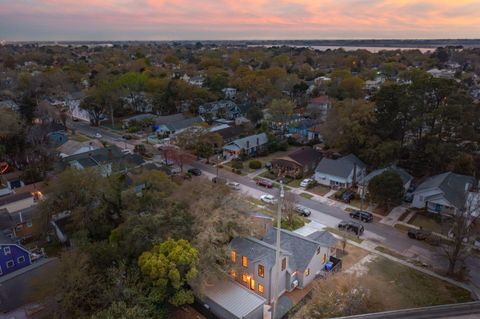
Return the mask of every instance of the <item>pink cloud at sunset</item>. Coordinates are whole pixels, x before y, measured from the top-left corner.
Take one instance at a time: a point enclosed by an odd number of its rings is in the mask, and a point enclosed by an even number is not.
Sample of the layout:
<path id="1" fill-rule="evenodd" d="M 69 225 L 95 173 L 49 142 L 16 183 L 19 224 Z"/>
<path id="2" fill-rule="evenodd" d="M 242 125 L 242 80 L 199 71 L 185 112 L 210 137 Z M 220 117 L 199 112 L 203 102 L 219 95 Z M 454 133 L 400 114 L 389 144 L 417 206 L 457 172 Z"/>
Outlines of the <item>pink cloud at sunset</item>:
<path id="1" fill-rule="evenodd" d="M 77 40 L 86 39 L 137 40 L 202 39 L 265 39 L 398 38 L 473 38 L 480 36 L 480 0 L 474 0 L 326 0 L 142 0 L 85 0 L 81 1 L 63 0 L 0 0 L 0 39 L 15 40 Z"/>

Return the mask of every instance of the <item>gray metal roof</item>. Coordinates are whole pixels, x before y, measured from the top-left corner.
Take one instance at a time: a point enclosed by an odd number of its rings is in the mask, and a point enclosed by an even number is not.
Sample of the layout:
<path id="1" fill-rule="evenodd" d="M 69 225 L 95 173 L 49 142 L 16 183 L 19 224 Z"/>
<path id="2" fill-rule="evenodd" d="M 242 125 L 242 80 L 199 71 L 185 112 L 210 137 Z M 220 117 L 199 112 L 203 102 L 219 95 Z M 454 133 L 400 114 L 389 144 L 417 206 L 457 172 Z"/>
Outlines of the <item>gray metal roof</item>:
<path id="1" fill-rule="evenodd" d="M 166 124 L 165 125 L 172 131 L 176 131 L 184 129 L 193 125 L 194 124 L 200 123 L 204 121 L 202 117 L 198 116 L 196 117 L 188 118 L 178 121 L 173 122 Z"/>
<path id="2" fill-rule="evenodd" d="M 468 190 L 475 185 L 475 180 L 473 177 L 464 175 L 456 174 L 451 172 L 447 172 L 438 175 L 432 176 L 428 178 L 422 183 L 418 186 L 414 193 L 414 194 L 428 190 L 432 190 L 436 189 L 440 190 L 443 194 L 446 200 L 457 208 L 461 210 L 464 206 Z"/>
<path id="3" fill-rule="evenodd" d="M 327 174 L 344 178 L 348 177 L 354 168 L 355 164 L 359 169 L 363 169 L 367 166 L 363 162 L 354 155 L 350 154 L 336 160 L 325 158 L 321 160 L 316 169 L 316 172 Z"/>
<path id="4" fill-rule="evenodd" d="M 211 286 L 207 286 L 204 291 L 205 296 L 238 318 L 243 318 L 249 315 L 253 311 L 259 308 L 265 303 L 265 299 L 249 291 L 240 285 L 230 280 L 222 280 Z"/>
<path id="5" fill-rule="evenodd" d="M 282 229 L 281 232 L 281 248 L 286 251 L 290 252 L 293 256 L 289 261 L 290 266 L 296 265 L 296 270 L 303 271 L 306 269 L 309 263 L 316 252 L 319 246 L 326 246 L 325 244 L 304 236 Z M 265 236 L 262 240 L 274 246 L 276 242 L 276 228 L 272 228 Z"/>
<path id="6" fill-rule="evenodd" d="M 266 134 L 264 133 L 260 133 L 262 134 L 253 135 L 238 139 L 226 145 L 225 148 L 230 149 L 246 149 L 251 148 L 257 146 L 257 138 L 258 140 L 258 145 L 263 145 L 267 143 L 268 142 L 268 138 Z M 249 147 L 247 147 L 247 146 L 247 141 L 249 145 Z"/>
<path id="7" fill-rule="evenodd" d="M 388 170 L 391 170 L 397 173 L 400 177 L 401 178 L 404 185 L 406 184 L 414 178 L 404 169 L 393 165 L 391 166 L 375 170 L 369 173 L 360 183 L 364 183 L 366 186 L 370 181 L 370 180 L 376 176 L 377 176 Z"/>

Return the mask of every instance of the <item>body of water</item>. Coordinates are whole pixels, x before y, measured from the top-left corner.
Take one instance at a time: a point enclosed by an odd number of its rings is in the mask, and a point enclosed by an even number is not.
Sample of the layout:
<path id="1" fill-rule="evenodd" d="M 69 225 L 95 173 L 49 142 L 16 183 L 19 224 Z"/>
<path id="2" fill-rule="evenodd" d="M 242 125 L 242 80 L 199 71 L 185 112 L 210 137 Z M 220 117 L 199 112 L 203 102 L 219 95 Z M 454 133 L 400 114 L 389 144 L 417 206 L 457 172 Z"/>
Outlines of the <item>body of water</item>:
<path id="1" fill-rule="evenodd" d="M 299 48 L 310 48 L 314 50 L 324 51 L 331 50 L 342 49 L 346 51 L 366 50 L 373 53 L 377 53 L 383 50 L 418 50 L 424 53 L 429 52 L 427 51 L 433 52 L 436 48 L 428 48 L 396 47 L 371 47 L 365 46 L 367 47 L 357 46 L 319 46 L 297 45 L 292 45 L 287 44 L 283 45 L 249 45 L 249 47 L 268 47 L 283 46 L 287 46 Z"/>

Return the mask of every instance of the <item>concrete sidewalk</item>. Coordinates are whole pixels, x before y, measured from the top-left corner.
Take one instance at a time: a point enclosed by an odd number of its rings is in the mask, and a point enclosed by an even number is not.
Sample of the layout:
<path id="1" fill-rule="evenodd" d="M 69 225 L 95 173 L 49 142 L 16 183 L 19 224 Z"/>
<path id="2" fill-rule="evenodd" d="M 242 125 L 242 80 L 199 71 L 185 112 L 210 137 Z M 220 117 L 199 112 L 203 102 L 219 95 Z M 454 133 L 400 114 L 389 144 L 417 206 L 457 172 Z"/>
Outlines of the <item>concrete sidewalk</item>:
<path id="1" fill-rule="evenodd" d="M 392 227 L 396 224 L 398 220 L 408 208 L 406 207 L 400 206 L 396 206 L 398 207 L 393 208 L 389 214 L 381 219 L 380 222 L 386 225 L 392 226 Z"/>

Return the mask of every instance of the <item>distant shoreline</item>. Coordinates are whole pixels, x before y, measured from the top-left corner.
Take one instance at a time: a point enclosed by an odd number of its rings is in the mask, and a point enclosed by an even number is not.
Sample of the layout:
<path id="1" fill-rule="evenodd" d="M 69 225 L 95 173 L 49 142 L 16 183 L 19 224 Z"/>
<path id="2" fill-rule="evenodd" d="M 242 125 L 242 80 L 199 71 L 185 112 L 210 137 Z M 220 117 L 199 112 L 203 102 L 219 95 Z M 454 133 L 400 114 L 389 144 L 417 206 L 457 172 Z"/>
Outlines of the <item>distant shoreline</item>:
<path id="1" fill-rule="evenodd" d="M 446 47 L 446 46 L 467 48 L 480 47 L 480 39 L 385 39 L 379 40 L 375 39 L 343 40 L 303 40 L 298 40 L 138 40 L 121 40 L 111 41 L 107 40 L 103 41 L 87 41 L 89 40 L 76 41 L 2 41 L 3 44 L 7 44 L 20 45 L 25 44 L 50 45 L 98 45 L 102 44 L 107 45 L 135 43 L 134 44 L 150 43 L 167 44 L 190 44 L 199 42 L 206 45 L 255 46 L 287 46 L 310 47 L 341 47 L 348 48 L 352 47 L 365 48 L 363 47 L 393 49 L 397 48 L 408 49 L 434 49 L 438 47 Z"/>

